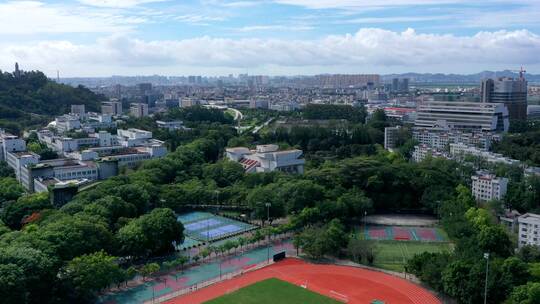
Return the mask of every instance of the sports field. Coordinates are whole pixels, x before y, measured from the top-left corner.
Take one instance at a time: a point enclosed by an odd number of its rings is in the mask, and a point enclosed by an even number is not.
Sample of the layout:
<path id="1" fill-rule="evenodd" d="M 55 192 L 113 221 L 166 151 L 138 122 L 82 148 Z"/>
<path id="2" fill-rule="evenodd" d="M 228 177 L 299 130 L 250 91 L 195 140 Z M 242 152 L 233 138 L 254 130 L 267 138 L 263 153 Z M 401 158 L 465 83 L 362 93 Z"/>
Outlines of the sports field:
<path id="1" fill-rule="evenodd" d="M 302 304 L 306 303 L 315 304 L 336 304 L 340 302 L 315 293 L 303 288 L 283 281 L 275 278 L 270 278 L 245 287 L 231 293 L 204 303 L 211 304 L 274 304 L 278 303 L 283 304 Z"/>
<path id="2" fill-rule="evenodd" d="M 453 246 L 445 232 L 441 228 L 427 227 L 386 226 L 382 225 L 369 225 L 365 227 L 360 227 L 356 237 L 359 239 L 364 240 L 373 244 L 375 255 L 374 266 L 380 268 L 394 271 L 403 272 L 406 262 L 415 255 L 425 252 L 443 252 L 453 250 Z"/>
<path id="3" fill-rule="evenodd" d="M 375 241 L 375 253 L 376 251 L 374 266 L 379 268 L 401 272 L 404 272 L 404 267 L 408 259 L 412 258 L 415 254 L 419 254 L 425 252 L 443 252 L 452 250 L 452 246 L 450 243 L 442 242 L 435 242 L 431 243 L 427 242 L 417 242 L 411 241 L 407 242 L 399 241 Z"/>
<path id="4" fill-rule="evenodd" d="M 173 299 L 165 303 L 171 304 L 226 303 L 270 303 L 274 304 L 283 303 L 298 303 L 282 301 L 279 297 L 279 288 L 271 297 L 272 302 L 263 302 L 263 298 L 253 294 L 251 302 L 238 301 L 226 302 L 208 302 L 234 292 L 258 282 L 272 278 L 276 278 L 309 290 L 316 293 L 343 303 L 356 304 L 381 303 L 418 304 L 441 304 L 440 300 L 428 291 L 417 285 L 403 279 L 384 273 L 356 267 L 318 264 L 311 264 L 299 259 L 289 258 L 274 264 L 210 286 L 200 289 L 188 294 Z M 303 301 L 299 303 L 322 303 L 320 302 Z M 321 302 L 323 303 L 334 303 L 336 302 Z"/>

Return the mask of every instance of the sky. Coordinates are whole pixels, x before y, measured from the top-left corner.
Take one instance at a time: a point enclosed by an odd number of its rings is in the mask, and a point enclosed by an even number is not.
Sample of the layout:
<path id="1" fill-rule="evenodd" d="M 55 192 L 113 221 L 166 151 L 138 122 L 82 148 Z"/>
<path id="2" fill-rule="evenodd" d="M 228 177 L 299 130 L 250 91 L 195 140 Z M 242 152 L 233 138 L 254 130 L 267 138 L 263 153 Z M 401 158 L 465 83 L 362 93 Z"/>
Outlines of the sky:
<path id="1" fill-rule="evenodd" d="M 540 73 L 540 0 L 261 0 L 94 0 L 48 1 L 0 0 L 0 70 L 12 71 L 15 61 L 25 70 L 41 70 L 52 77 L 59 71 L 61 77 L 84 77 L 122 75 L 223 75 L 243 73 L 273 75 L 308 75 L 324 73 L 377 73 L 381 74 L 410 72 L 451 73 L 469 74 L 487 70 L 519 69 L 522 65 L 530 73 Z"/>

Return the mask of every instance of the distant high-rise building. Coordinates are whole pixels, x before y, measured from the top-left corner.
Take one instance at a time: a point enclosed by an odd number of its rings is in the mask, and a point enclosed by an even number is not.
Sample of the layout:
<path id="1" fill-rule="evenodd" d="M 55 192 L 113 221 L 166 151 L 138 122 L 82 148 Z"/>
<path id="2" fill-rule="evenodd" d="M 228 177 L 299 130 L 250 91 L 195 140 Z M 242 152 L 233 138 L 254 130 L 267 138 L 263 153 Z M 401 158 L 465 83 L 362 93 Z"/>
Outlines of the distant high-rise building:
<path id="1" fill-rule="evenodd" d="M 407 78 L 400 79 L 398 78 L 393 78 L 392 81 L 391 87 L 391 91 L 395 93 L 405 93 L 409 92 L 409 79 Z"/>
<path id="2" fill-rule="evenodd" d="M 148 105 L 143 103 L 131 103 L 130 106 L 130 115 L 134 117 L 139 118 L 143 117 L 148 116 Z"/>
<path id="3" fill-rule="evenodd" d="M 121 115 L 123 111 L 121 102 L 113 100 L 112 100 L 108 102 L 102 102 L 101 108 L 102 114 L 107 114 L 115 116 L 117 115 Z"/>
<path id="4" fill-rule="evenodd" d="M 145 94 L 150 92 L 151 90 L 152 92 L 152 84 L 150 83 L 140 83 L 137 85 L 139 90 L 141 94 Z"/>
<path id="5" fill-rule="evenodd" d="M 399 90 L 399 79 L 397 78 L 393 78 L 392 81 L 391 91 L 396 92 Z"/>
<path id="6" fill-rule="evenodd" d="M 519 78 L 515 79 L 513 78 L 503 77 L 496 79 L 486 79 L 482 81 L 481 88 L 481 101 L 485 103 L 503 103 L 507 106 L 510 120 L 523 120 L 527 119 L 527 82 L 522 73 L 521 73 Z"/>

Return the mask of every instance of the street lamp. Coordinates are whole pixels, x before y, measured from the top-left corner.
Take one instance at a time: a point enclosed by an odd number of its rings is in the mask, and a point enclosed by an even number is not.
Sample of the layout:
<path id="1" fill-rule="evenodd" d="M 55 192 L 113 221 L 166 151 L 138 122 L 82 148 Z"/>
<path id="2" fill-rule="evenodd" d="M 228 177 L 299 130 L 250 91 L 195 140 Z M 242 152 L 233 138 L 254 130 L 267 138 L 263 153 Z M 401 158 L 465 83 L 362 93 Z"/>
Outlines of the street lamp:
<path id="1" fill-rule="evenodd" d="M 269 240 L 270 235 L 270 231 L 268 231 L 267 238 L 267 263 L 269 263 L 270 249 L 270 238 Z M 270 220 L 269 212 L 271 204 L 270 203 L 266 203 L 265 205 L 267 208 L 267 218 L 268 224 Z"/>
<path id="2" fill-rule="evenodd" d="M 484 304 L 488 303 L 487 302 L 487 293 L 488 281 L 489 263 L 489 253 L 484 253 L 483 257 L 486 259 L 486 273 L 485 282 L 484 299 Z"/>

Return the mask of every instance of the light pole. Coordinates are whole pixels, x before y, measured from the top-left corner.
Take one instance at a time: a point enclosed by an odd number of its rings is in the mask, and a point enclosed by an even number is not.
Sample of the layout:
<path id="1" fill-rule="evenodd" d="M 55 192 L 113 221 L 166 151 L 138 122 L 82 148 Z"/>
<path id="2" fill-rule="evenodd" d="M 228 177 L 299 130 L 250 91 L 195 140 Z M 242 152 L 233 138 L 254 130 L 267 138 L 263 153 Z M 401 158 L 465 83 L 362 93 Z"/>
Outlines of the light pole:
<path id="1" fill-rule="evenodd" d="M 489 253 L 484 253 L 484 259 L 486 259 L 486 273 L 485 282 L 484 299 L 484 304 L 488 303 L 487 302 L 487 293 L 488 281 L 489 263 Z"/>
<path id="2" fill-rule="evenodd" d="M 267 238 L 267 263 L 269 263 L 270 249 L 270 238 L 269 240 L 270 235 L 270 231 L 268 231 Z M 269 210 L 271 205 L 270 203 L 266 203 L 265 205 L 267 208 L 267 220 L 269 224 L 269 218 L 270 218 L 269 214 Z"/>

